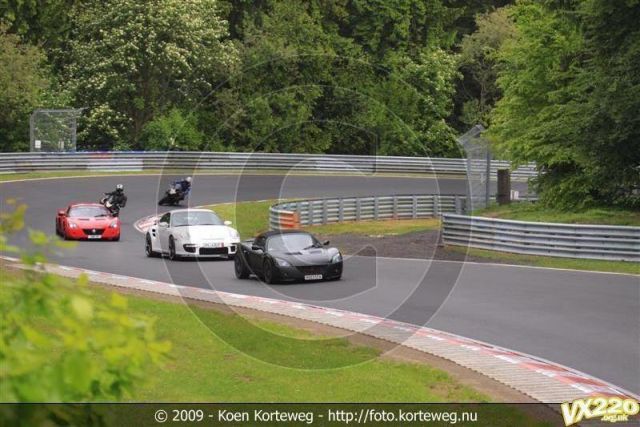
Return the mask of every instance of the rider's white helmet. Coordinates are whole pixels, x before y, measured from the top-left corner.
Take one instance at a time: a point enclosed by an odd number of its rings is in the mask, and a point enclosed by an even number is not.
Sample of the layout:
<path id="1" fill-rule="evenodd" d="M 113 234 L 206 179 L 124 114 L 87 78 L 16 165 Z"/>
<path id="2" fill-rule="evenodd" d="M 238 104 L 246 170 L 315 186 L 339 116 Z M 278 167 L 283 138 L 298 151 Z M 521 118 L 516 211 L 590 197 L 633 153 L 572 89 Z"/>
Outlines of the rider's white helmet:
<path id="1" fill-rule="evenodd" d="M 117 184 L 116 186 L 116 190 L 123 190 L 124 188 L 123 184 Z"/>
<path id="2" fill-rule="evenodd" d="M 185 178 L 186 181 L 190 183 L 192 180 L 193 179 L 189 176 Z"/>

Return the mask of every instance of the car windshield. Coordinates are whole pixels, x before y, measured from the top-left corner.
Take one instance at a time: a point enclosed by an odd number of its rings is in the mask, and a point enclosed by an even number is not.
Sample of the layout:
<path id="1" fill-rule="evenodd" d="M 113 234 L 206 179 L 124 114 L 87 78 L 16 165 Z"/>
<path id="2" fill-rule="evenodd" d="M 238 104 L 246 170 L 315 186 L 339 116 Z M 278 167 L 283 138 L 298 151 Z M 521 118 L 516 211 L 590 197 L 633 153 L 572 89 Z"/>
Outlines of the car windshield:
<path id="1" fill-rule="evenodd" d="M 213 212 L 197 211 L 191 211 L 187 212 L 176 212 L 171 214 L 172 226 L 177 227 L 184 226 L 207 225 L 222 225 L 223 223 L 221 219 Z"/>
<path id="2" fill-rule="evenodd" d="M 105 208 L 101 206 L 78 206 L 72 207 L 69 211 L 68 216 L 73 218 L 84 217 L 99 217 L 110 216 L 109 211 Z"/>
<path id="3" fill-rule="evenodd" d="M 303 233 L 293 233 L 289 234 L 281 234 L 270 237 L 267 241 L 267 251 L 284 252 L 296 252 L 304 249 L 308 249 L 315 246 L 320 246 L 317 240 L 309 234 Z"/>

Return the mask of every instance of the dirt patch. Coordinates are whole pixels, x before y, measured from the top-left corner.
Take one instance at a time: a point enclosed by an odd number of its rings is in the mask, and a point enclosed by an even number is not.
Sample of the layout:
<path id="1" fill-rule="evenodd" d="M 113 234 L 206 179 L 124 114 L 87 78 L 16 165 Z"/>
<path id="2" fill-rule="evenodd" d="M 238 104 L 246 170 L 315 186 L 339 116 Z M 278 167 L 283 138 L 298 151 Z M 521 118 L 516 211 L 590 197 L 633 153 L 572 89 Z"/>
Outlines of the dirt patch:
<path id="1" fill-rule="evenodd" d="M 406 258 L 477 262 L 496 263 L 501 263 L 500 260 L 490 259 L 468 255 L 461 251 L 451 250 L 441 244 L 440 230 L 429 230 L 396 235 L 376 235 L 346 234 L 334 235 L 320 234 L 316 236 L 322 241 L 329 240 L 332 246 L 338 247 L 344 254 L 350 255 L 388 257 L 393 258 Z M 515 260 L 508 260 L 503 263 L 516 264 Z"/>

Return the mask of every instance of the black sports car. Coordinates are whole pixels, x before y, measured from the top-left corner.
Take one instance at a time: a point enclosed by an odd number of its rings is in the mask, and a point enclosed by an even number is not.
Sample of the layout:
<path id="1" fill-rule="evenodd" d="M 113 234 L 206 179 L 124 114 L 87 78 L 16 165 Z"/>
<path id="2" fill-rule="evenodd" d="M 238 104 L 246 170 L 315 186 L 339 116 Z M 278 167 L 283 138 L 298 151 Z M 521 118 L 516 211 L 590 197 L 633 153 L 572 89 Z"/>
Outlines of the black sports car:
<path id="1" fill-rule="evenodd" d="M 337 248 L 327 247 L 329 242 L 321 243 L 312 235 L 306 232 L 298 230 L 284 230 L 282 231 L 271 231 L 260 234 L 253 240 L 242 242 L 235 257 L 234 265 L 236 277 L 240 279 L 248 278 L 250 274 L 254 274 L 270 284 L 285 281 L 337 280 L 341 278 L 343 266 L 342 256 Z"/>

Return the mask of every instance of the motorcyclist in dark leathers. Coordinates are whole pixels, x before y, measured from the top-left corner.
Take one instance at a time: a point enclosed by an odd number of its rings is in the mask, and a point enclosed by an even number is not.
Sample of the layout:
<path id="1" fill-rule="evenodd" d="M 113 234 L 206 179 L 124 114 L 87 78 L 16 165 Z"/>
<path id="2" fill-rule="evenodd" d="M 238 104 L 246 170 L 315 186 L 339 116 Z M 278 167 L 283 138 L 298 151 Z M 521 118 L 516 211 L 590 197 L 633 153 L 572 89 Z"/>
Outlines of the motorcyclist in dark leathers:
<path id="1" fill-rule="evenodd" d="M 124 188 L 122 184 L 117 184 L 115 191 L 105 193 L 105 198 L 102 200 L 109 200 L 113 204 L 115 208 L 115 212 L 119 212 L 120 209 L 126 207 L 127 197 L 124 192 Z"/>
<path id="2" fill-rule="evenodd" d="M 189 176 L 181 180 L 177 181 L 176 180 L 173 184 L 174 186 L 180 194 L 180 200 L 185 200 L 186 196 L 190 194 L 191 184 L 192 178 Z"/>

